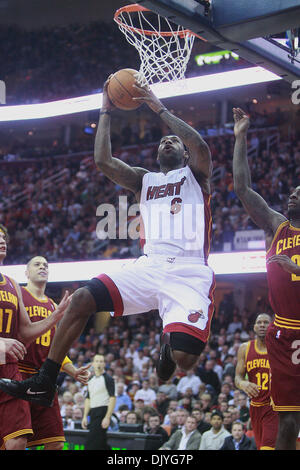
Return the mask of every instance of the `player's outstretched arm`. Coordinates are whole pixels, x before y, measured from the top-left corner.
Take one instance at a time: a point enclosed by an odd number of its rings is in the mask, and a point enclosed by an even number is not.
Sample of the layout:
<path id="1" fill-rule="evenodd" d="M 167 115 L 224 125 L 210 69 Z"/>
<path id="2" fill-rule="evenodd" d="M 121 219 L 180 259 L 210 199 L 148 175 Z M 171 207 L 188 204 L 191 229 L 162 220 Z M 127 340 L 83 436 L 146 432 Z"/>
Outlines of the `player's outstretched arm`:
<path id="1" fill-rule="evenodd" d="M 68 291 L 65 292 L 64 296 L 59 304 L 52 314 L 46 318 L 40 321 L 36 322 L 31 322 L 23 302 L 22 297 L 21 291 L 19 285 L 15 283 L 16 288 L 18 295 L 19 304 L 20 312 L 19 335 L 19 340 L 25 344 L 29 344 L 37 338 L 47 332 L 56 325 L 63 315 L 70 303 L 71 297 Z"/>
<path id="2" fill-rule="evenodd" d="M 97 167 L 107 177 L 115 183 L 131 191 L 136 194 L 141 190 L 143 177 L 147 170 L 137 167 L 131 167 L 119 159 L 112 156 L 110 130 L 110 114 L 114 107 L 108 97 L 107 90 L 109 79 L 104 83 L 103 94 L 103 103 L 100 113 L 100 117 L 95 140 L 94 153 L 94 160 Z"/>
<path id="3" fill-rule="evenodd" d="M 284 216 L 270 208 L 262 197 L 251 188 L 251 177 L 247 157 L 247 133 L 249 126 L 249 119 L 245 112 L 239 108 L 233 108 L 233 113 L 235 124 L 234 128 L 235 138 L 235 142 L 233 158 L 233 170 L 234 190 L 249 215 L 255 224 L 272 237 L 280 224 L 286 220 Z"/>
<path id="4" fill-rule="evenodd" d="M 159 114 L 162 120 L 167 124 L 171 131 L 181 139 L 188 150 L 189 155 L 188 164 L 195 175 L 200 177 L 202 179 L 204 178 L 209 179 L 212 173 L 212 163 L 210 150 L 207 144 L 196 130 L 185 122 L 168 111 L 161 102 L 154 94 L 147 84 L 140 84 L 137 80 L 134 86 L 137 87 L 141 96 L 133 98 L 135 100 L 145 102 L 155 113 Z"/>

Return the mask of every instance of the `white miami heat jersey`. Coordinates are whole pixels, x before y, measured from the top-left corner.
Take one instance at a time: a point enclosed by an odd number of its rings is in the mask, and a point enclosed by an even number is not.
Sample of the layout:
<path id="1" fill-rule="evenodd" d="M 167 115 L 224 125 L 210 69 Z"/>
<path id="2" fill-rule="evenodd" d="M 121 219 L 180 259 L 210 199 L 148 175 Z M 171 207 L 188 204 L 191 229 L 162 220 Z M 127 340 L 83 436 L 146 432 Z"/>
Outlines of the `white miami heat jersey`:
<path id="1" fill-rule="evenodd" d="M 144 174 L 140 202 L 141 226 L 141 239 L 145 254 L 158 254 L 170 256 L 195 256 L 201 258 L 206 264 L 209 252 L 211 237 L 211 224 L 210 195 L 203 192 L 190 168 L 188 166 L 170 171 L 166 174 L 151 172 Z"/>

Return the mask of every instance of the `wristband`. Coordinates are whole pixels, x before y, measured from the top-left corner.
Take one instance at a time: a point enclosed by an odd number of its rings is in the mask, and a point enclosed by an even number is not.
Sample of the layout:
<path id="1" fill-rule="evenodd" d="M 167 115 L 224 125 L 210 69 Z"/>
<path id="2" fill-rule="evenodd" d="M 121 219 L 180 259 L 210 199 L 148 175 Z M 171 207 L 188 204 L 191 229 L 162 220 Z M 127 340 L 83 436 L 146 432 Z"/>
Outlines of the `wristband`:
<path id="1" fill-rule="evenodd" d="M 111 114 L 111 111 L 107 110 L 103 111 L 100 111 L 100 115 L 106 114 L 109 115 Z"/>
<path id="2" fill-rule="evenodd" d="M 161 109 L 158 113 L 159 117 L 163 112 L 168 111 L 167 108 L 165 108 L 165 107 Z"/>

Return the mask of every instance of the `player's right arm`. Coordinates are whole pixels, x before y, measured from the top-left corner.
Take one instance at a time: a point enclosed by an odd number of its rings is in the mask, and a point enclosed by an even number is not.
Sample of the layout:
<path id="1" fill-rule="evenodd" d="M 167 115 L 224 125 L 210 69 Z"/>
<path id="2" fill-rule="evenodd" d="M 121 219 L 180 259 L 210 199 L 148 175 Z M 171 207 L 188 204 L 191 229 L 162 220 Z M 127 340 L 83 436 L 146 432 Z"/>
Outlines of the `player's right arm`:
<path id="1" fill-rule="evenodd" d="M 233 108 L 233 112 L 235 124 L 234 128 L 235 138 L 235 142 L 233 158 L 233 170 L 234 190 L 244 207 L 246 211 L 257 226 L 265 231 L 266 235 L 272 238 L 280 224 L 287 220 L 283 215 L 270 208 L 262 197 L 251 188 L 251 177 L 247 157 L 247 133 L 249 126 L 249 117 L 239 108 Z"/>
<path id="2" fill-rule="evenodd" d="M 242 343 L 239 348 L 237 357 L 237 361 L 235 373 L 235 384 L 237 388 L 243 391 L 251 398 L 257 397 L 259 393 L 259 389 L 257 385 L 245 379 L 246 371 L 246 353 L 247 343 Z"/>
<path id="3" fill-rule="evenodd" d="M 108 97 L 107 89 L 109 81 L 109 79 L 104 83 L 103 94 L 103 102 L 95 140 L 94 153 L 94 160 L 97 167 L 103 174 L 115 183 L 131 191 L 135 194 L 139 193 L 142 187 L 142 182 L 144 174 L 148 172 L 146 169 L 130 166 L 121 160 L 112 156 L 110 130 L 110 114 L 113 108 L 113 106 Z"/>
<path id="4" fill-rule="evenodd" d="M 37 338 L 45 333 L 55 326 L 62 317 L 65 311 L 69 305 L 71 301 L 71 297 L 67 290 L 65 293 L 61 301 L 51 315 L 44 319 L 40 321 L 36 322 L 32 322 L 29 317 L 23 302 L 20 286 L 15 282 L 14 283 L 18 296 L 18 298 L 20 313 L 20 320 L 19 325 L 18 338 L 21 342 L 25 344 L 29 344 Z"/>

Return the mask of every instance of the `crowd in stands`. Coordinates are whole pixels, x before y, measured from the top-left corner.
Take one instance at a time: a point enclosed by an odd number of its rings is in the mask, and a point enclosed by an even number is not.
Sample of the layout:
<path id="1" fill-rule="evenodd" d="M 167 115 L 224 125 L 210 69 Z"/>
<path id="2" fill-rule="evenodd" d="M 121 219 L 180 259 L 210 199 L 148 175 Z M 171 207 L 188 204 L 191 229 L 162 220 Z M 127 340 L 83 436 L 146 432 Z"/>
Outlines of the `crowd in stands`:
<path id="1" fill-rule="evenodd" d="M 186 373 L 178 369 L 167 383 L 160 383 L 155 372 L 155 365 L 159 355 L 159 338 L 161 331 L 161 321 L 156 311 L 143 315 L 111 319 L 109 324 L 100 334 L 96 334 L 92 319 L 80 338 L 73 345 L 68 355 L 78 367 L 91 362 L 92 357 L 96 354 L 104 355 L 106 366 L 106 372 L 114 378 L 116 390 L 116 404 L 111 420 L 109 431 L 118 433 L 121 424 L 142 424 L 142 431 L 148 434 L 157 434 L 162 437 L 158 443 L 159 448 L 177 450 L 183 434 L 188 438 L 183 449 L 217 450 L 229 448 L 234 431 L 246 436 L 243 440 L 246 449 L 251 450 L 255 449 L 249 414 L 249 398 L 234 386 L 234 379 L 238 348 L 241 343 L 254 338 L 253 325 L 257 314 L 261 312 L 261 308 L 268 312 L 269 307 L 266 301 L 259 299 L 253 312 L 246 311 L 240 312 L 234 303 L 232 294 L 227 294 L 220 303 L 212 324 L 211 336 L 194 369 Z M 86 388 L 62 372 L 59 377 L 59 398 L 65 430 L 80 429 Z"/>
<path id="2" fill-rule="evenodd" d="M 0 26 L 0 42 L 6 46 L 0 50 L 0 60 L 3 65 L 0 79 L 5 81 L 7 88 L 7 103 L 11 105 L 16 104 L 25 104 L 74 97 L 98 92 L 109 75 L 122 68 L 128 68 L 139 69 L 140 61 L 138 53 L 134 47 L 129 44 L 114 22 L 108 23 L 98 21 L 86 25 L 76 24 L 26 31 L 17 26 Z M 249 66 L 245 60 L 223 59 L 219 65 L 205 65 L 198 67 L 194 58 L 198 49 L 206 51 L 203 41 L 195 41 L 192 58 L 188 65 L 187 76 L 192 76 L 229 70 L 239 67 Z"/>
<path id="3" fill-rule="evenodd" d="M 96 169 L 91 152 L 76 156 L 71 154 L 61 158 L 45 157 L 41 159 L 4 162 L 0 165 L 2 184 L 0 192 L 0 205 L 2 223 L 7 227 L 10 234 L 10 245 L 6 264 L 26 263 L 35 253 L 42 253 L 50 262 L 61 261 L 134 257 L 140 255 L 139 233 L 135 231 L 135 238 L 121 239 L 118 234 L 118 214 L 127 200 L 128 207 L 135 203 L 133 195 L 107 179 Z M 299 185 L 300 136 L 294 136 L 287 142 L 278 140 L 268 148 L 267 143 L 268 130 L 249 133 L 249 148 L 256 150 L 255 158 L 249 157 L 253 188 L 263 197 L 271 207 L 284 213 L 290 188 Z M 234 138 L 232 134 L 206 137 L 211 150 L 214 167 L 211 202 L 213 222 L 213 235 L 211 251 L 222 252 L 225 244 L 234 250 L 234 235 L 237 230 L 249 230 L 256 228 L 243 209 L 233 190 L 232 169 L 232 161 Z M 159 170 L 156 158 L 157 144 L 150 143 L 122 146 L 116 137 L 114 142 L 114 155 L 131 165 L 144 167 L 153 171 Z M 108 229 L 105 225 L 104 213 L 95 213 L 102 204 L 111 204 L 116 211 L 117 228 L 110 238 L 104 238 Z M 158 138 L 160 128 L 153 124 L 153 131 Z M 120 205 L 120 196 L 126 197 L 125 202 Z M 128 218 L 128 223 L 136 224 L 134 218 Z M 125 128 L 124 135 L 129 135 Z"/>

